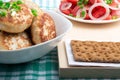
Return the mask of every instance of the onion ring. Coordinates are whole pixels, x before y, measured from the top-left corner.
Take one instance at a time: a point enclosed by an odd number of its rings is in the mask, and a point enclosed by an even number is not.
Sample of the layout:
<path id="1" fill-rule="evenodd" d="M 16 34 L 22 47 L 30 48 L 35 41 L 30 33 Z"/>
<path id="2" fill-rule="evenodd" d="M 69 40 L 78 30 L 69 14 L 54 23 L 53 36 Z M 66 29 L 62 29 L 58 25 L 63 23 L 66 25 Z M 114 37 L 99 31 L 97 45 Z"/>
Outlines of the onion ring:
<path id="1" fill-rule="evenodd" d="M 119 2 L 116 2 L 118 0 L 115 0 L 116 5 L 117 4 L 118 4 L 116 7 L 113 7 L 109 5 L 106 3 L 105 4 L 105 0 L 101 0 L 102 3 L 108 7 L 113 10 L 119 10 L 120 9 L 120 5 L 118 3 Z"/>
<path id="2" fill-rule="evenodd" d="M 76 14 L 76 18 L 79 18 L 84 19 L 86 16 L 86 9 L 84 7 L 83 9 L 79 9 Z M 83 16 L 81 16 L 81 12 L 84 11 L 85 13 L 85 15 Z"/>
<path id="3" fill-rule="evenodd" d="M 109 16 L 110 12 L 109 8 L 104 5 L 105 4 L 99 3 L 95 3 L 95 4 L 91 6 L 88 12 L 89 17 L 93 20 L 103 20 L 107 17 Z M 92 10 L 96 7 L 98 6 L 101 6 L 105 8 L 106 12 L 102 17 L 96 18 L 93 16 L 92 15 Z"/>
<path id="4" fill-rule="evenodd" d="M 70 8 L 72 5 L 72 3 L 68 2 L 64 2 L 66 3 L 62 3 L 61 8 L 61 10 L 66 10 L 70 9 Z"/>
<path id="5" fill-rule="evenodd" d="M 117 0 L 114 1 L 119 5 L 120 5 L 120 2 Z"/>

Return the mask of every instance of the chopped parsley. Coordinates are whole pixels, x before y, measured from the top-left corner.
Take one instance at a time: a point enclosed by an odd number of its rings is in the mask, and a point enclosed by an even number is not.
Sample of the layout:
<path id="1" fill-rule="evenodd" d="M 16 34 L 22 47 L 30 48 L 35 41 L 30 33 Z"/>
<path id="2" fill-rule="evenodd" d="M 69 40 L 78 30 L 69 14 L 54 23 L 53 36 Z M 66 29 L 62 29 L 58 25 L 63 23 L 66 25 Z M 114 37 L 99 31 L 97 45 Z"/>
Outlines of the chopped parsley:
<path id="1" fill-rule="evenodd" d="M 89 1 L 90 0 L 84 0 L 84 4 L 87 5 Z"/>
<path id="2" fill-rule="evenodd" d="M 23 4 L 22 0 L 18 0 L 13 2 L 3 2 L 3 0 L 0 0 L 0 17 L 3 17 L 7 15 L 7 11 L 10 11 L 12 15 L 13 11 L 14 12 L 20 11 L 21 9 L 22 8 L 18 5 Z M 37 10 L 35 9 L 31 9 L 32 14 L 35 16 L 39 15 L 37 14 Z"/>
<path id="3" fill-rule="evenodd" d="M 78 6 L 82 9 L 84 6 L 82 3 L 81 5 Z"/>
<path id="4" fill-rule="evenodd" d="M 84 5 L 87 5 L 89 1 L 90 0 L 79 0 L 77 3 L 78 7 L 79 5 L 81 9 L 82 7 L 83 9 Z"/>
<path id="5" fill-rule="evenodd" d="M 84 0 L 80 0 L 76 3 L 79 5 L 83 4 Z"/>
<path id="6" fill-rule="evenodd" d="M 0 7 L 4 5 L 2 4 L 4 4 L 2 0 L 0 0 Z"/>
<path id="7" fill-rule="evenodd" d="M 69 16 L 73 17 L 73 14 L 69 14 Z"/>
<path id="8" fill-rule="evenodd" d="M 105 3 L 110 4 L 112 4 L 113 0 L 105 0 Z"/>
<path id="9" fill-rule="evenodd" d="M 31 9 L 32 14 L 35 16 L 39 15 L 37 14 L 37 10 L 35 9 Z"/>
<path id="10" fill-rule="evenodd" d="M 5 17 L 7 15 L 7 11 L 3 10 L 0 10 L 0 17 Z"/>
<path id="11" fill-rule="evenodd" d="M 13 4 L 12 7 L 13 10 L 16 11 L 20 11 L 21 9 L 21 7 L 17 5 Z"/>
<path id="12" fill-rule="evenodd" d="M 0 8 L 2 8 L 4 4 L 2 0 L 0 0 Z"/>
<path id="13" fill-rule="evenodd" d="M 18 1 L 16 2 L 18 5 L 24 3 L 20 0 L 16 0 Z"/>
<path id="14" fill-rule="evenodd" d="M 11 4 L 11 8 L 15 10 L 15 11 L 19 11 L 21 9 L 20 6 L 16 3 L 18 2 L 14 2 Z"/>
<path id="15" fill-rule="evenodd" d="M 10 2 L 6 2 L 4 6 L 4 9 L 9 9 L 10 7 Z"/>
<path id="16" fill-rule="evenodd" d="M 21 10 L 21 7 L 19 5 L 23 3 L 22 0 L 18 0 L 13 2 L 3 2 L 3 0 L 0 0 L 0 17 L 3 17 L 7 15 L 7 11 L 15 12 L 14 11 L 16 12 Z M 11 14 L 12 14 L 12 13 L 11 12 Z"/>
<path id="17" fill-rule="evenodd" d="M 86 13 L 87 12 L 83 11 L 81 13 L 81 17 L 84 17 Z"/>

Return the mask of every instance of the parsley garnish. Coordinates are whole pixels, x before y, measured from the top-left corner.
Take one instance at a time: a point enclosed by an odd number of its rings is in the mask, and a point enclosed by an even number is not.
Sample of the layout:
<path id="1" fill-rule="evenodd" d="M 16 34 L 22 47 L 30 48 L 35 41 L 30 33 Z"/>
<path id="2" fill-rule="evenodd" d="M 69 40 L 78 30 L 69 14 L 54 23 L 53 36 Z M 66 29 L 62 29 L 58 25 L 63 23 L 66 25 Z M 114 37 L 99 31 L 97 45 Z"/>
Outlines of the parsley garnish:
<path id="1" fill-rule="evenodd" d="M 80 0 L 76 3 L 79 5 L 83 4 L 84 0 Z"/>
<path id="2" fill-rule="evenodd" d="M 77 3 L 78 7 L 79 5 L 81 9 L 82 7 L 83 9 L 84 5 L 88 4 L 89 0 L 79 0 Z"/>
<path id="3" fill-rule="evenodd" d="M 0 0 L 0 17 L 3 17 L 7 15 L 7 11 L 15 12 L 14 11 L 16 12 L 21 10 L 21 7 L 19 5 L 23 3 L 21 0 L 19 0 L 12 2 L 3 2 L 3 0 Z M 12 14 L 12 13 L 11 12 L 11 14 Z"/>
<path id="4" fill-rule="evenodd" d="M 4 10 L 0 10 L 0 17 L 5 17 L 7 14 L 8 13 Z"/>
<path id="5" fill-rule="evenodd" d="M 6 2 L 4 6 L 5 9 L 9 9 L 10 7 L 10 2 Z"/>
<path id="6" fill-rule="evenodd" d="M 73 17 L 73 14 L 69 14 L 69 16 Z"/>
<path id="7" fill-rule="evenodd" d="M 81 13 L 81 17 L 84 17 L 86 13 L 87 12 L 83 11 Z"/>
<path id="8" fill-rule="evenodd" d="M 84 4 L 87 5 L 89 1 L 90 0 L 84 0 Z"/>
<path id="9" fill-rule="evenodd" d="M 0 1 L 0 7 L 3 5 L 3 1 L 1 0 Z"/>
<path id="10" fill-rule="evenodd" d="M 16 2 L 18 5 L 24 3 L 20 0 L 16 0 L 18 1 Z"/>
<path id="11" fill-rule="evenodd" d="M 31 9 L 32 14 L 35 16 L 39 15 L 37 14 L 37 10 L 35 9 Z"/>
<path id="12" fill-rule="evenodd" d="M 1 9 L 4 4 L 2 0 L 0 0 L 0 7 Z"/>
<path id="13" fill-rule="evenodd" d="M 105 0 L 105 2 L 108 4 L 110 4 L 114 1 L 110 0 Z"/>

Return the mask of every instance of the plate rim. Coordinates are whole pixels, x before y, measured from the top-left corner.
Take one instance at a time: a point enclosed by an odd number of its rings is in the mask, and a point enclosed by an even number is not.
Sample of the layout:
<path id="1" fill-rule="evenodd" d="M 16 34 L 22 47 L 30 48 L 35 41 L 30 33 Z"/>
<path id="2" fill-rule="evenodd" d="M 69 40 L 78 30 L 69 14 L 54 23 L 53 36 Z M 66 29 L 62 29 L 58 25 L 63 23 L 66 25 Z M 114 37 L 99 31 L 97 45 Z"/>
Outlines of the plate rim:
<path id="1" fill-rule="evenodd" d="M 115 22 L 120 21 L 120 18 L 112 20 L 96 20 L 98 21 L 92 20 L 84 20 L 79 18 L 75 18 L 67 15 L 63 13 L 58 9 L 57 12 L 63 16 L 69 19 L 77 22 L 88 23 L 94 24 L 98 24 L 111 23 Z"/>

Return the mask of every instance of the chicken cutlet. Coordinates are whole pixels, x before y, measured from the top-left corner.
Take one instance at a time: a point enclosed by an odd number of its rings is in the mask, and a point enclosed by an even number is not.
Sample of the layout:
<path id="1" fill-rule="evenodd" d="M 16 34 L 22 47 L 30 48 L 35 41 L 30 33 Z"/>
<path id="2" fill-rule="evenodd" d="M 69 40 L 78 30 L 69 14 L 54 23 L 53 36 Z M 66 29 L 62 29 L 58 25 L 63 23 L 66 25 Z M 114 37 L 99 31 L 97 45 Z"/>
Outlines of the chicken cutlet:
<path id="1" fill-rule="evenodd" d="M 38 44 L 52 39 L 56 37 L 55 23 L 54 22 L 50 15 L 49 15 L 46 13 L 42 14 L 44 15 L 38 16 L 36 18 L 36 20 L 35 18 L 31 27 L 32 39 L 35 44 Z"/>
<path id="2" fill-rule="evenodd" d="M 31 10 L 36 10 L 37 14 L 38 15 L 33 15 L 33 19 L 30 27 L 31 31 L 31 34 L 32 40 L 34 44 L 38 44 L 52 39 L 56 37 L 56 32 L 55 25 L 54 21 L 50 15 L 46 13 L 41 9 L 40 8 L 40 7 L 31 0 L 22 0 L 25 5 Z M 18 0 L 11 0 L 13 2 Z"/>
<path id="3" fill-rule="evenodd" d="M 19 4 L 15 4 L 15 1 L 11 1 L 10 3 L 9 1 L 10 6 L 14 6 L 12 7 L 7 8 L 9 9 L 0 8 L 1 13 L 2 12 L 5 12 L 6 15 L 2 16 L 0 16 L 0 30 L 11 33 L 18 33 L 22 32 L 28 28 L 29 28 L 32 23 L 33 17 L 33 15 L 30 8 L 25 4 L 23 3 Z M 6 4 L 8 3 L 3 3 Z"/>
<path id="4" fill-rule="evenodd" d="M 31 46 L 32 46 L 31 40 L 29 38 L 26 32 L 24 32 L 16 34 L 12 34 L 1 31 L 0 32 L 0 50 L 14 50 L 24 48 Z"/>
<path id="5" fill-rule="evenodd" d="M 50 15 L 46 13 L 41 9 L 40 8 L 38 5 L 33 2 L 31 1 L 33 0 L 23 0 L 24 2 L 29 8 L 37 10 L 37 16 L 34 16 L 33 22 L 31 26 L 31 31 L 32 39 L 33 43 L 38 44 L 52 39 L 56 37 L 56 32 L 55 25 L 54 21 Z"/>

